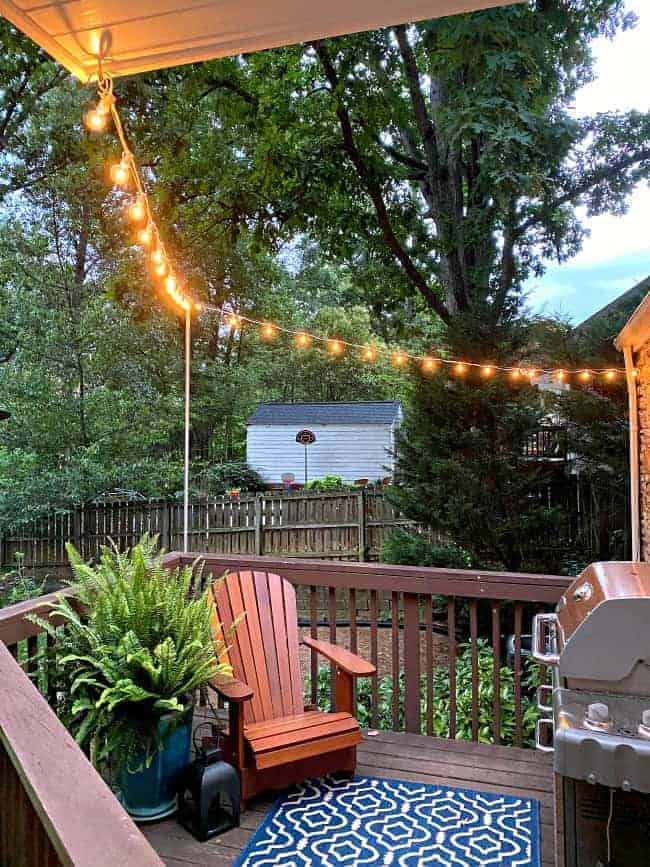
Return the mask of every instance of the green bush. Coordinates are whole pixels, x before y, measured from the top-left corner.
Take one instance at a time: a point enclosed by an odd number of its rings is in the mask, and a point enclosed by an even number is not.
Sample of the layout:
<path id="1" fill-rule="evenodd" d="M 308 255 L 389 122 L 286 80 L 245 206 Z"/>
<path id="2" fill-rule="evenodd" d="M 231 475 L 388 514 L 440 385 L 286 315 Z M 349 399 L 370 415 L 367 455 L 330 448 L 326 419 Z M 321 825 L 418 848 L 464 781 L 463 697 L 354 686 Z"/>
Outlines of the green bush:
<path id="1" fill-rule="evenodd" d="M 222 495 L 232 489 L 238 489 L 244 492 L 256 492 L 265 490 L 266 486 L 261 476 L 245 462 L 228 462 L 210 467 L 204 472 L 203 479 L 211 495 Z"/>
<path id="2" fill-rule="evenodd" d="M 46 583 L 45 579 L 39 581 L 27 574 L 24 564 L 24 554 L 17 551 L 14 557 L 15 563 L 14 567 L 0 574 L 0 609 L 42 595 L 44 591 Z"/>
<path id="3" fill-rule="evenodd" d="M 399 565 L 408 565 L 428 567 L 442 567 L 458 569 L 472 568 L 471 558 L 468 552 L 452 542 L 444 543 L 430 541 L 423 535 L 415 531 L 402 528 L 394 528 L 386 537 L 379 557 L 382 562 Z"/>
<path id="4" fill-rule="evenodd" d="M 349 488 L 349 486 L 343 483 L 342 477 L 338 475 L 329 474 L 320 479 L 313 479 L 307 482 L 303 489 L 313 491 L 331 491 Z"/>
<path id="5" fill-rule="evenodd" d="M 486 640 L 478 639 L 479 706 L 479 742 L 493 743 L 493 665 L 492 650 Z M 456 663 L 456 687 L 457 709 L 456 740 L 471 740 L 472 706 L 471 645 L 459 645 Z M 534 731 L 538 713 L 535 698 L 535 691 L 538 684 L 538 667 L 528 659 L 524 659 L 522 681 L 523 742 L 531 746 L 534 742 Z M 433 670 L 433 735 L 440 737 L 449 737 L 449 672 L 447 666 L 436 666 Z M 500 670 L 501 726 L 501 742 L 508 745 L 514 744 L 515 726 L 514 675 L 510 667 L 502 666 Z M 392 712 L 393 686 L 392 677 L 386 676 L 379 679 L 378 688 L 377 726 L 382 729 L 390 730 L 395 729 Z M 373 724 L 371 700 L 372 696 L 372 681 L 365 677 L 357 682 L 357 717 L 362 727 L 369 727 Z M 318 674 L 317 703 L 323 710 L 331 709 L 330 668 L 320 667 Z M 420 682 L 421 731 L 426 734 L 427 676 L 422 673 Z M 403 673 L 399 673 L 399 710 L 398 729 L 404 728 L 405 683 Z"/>

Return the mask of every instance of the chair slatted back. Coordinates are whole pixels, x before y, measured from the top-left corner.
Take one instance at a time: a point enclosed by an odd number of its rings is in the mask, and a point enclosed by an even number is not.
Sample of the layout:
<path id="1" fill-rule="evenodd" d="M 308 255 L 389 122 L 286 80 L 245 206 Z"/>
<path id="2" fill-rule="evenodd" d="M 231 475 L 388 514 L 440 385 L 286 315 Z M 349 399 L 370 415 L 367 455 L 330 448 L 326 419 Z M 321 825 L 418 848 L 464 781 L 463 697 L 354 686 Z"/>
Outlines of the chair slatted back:
<path id="1" fill-rule="evenodd" d="M 295 588 L 287 581 L 274 573 L 243 571 L 229 574 L 225 579 L 214 583 L 213 588 L 218 622 L 214 624 L 215 638 L 222 640 L 224 633 L 234 677 L 247 683 L 254 691 L 253 698 L 245 703 L 245 719 L 247 724 L 302 713 L 304 706 L 299 656 L 299 645 Z M 232 625 L 244 614 L 234 632 L 230 632 Z"/>

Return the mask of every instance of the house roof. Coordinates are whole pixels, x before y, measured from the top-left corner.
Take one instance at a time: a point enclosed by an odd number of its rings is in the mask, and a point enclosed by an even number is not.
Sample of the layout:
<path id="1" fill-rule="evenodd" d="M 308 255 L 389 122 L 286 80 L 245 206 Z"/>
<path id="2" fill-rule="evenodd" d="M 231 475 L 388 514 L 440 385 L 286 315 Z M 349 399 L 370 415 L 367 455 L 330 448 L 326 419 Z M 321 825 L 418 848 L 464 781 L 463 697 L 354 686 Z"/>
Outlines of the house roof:
<path id="1" fill-rule="evenodd" d="M 650 278 L 643 282 L 646 283 L 646 293 L 616 338 L 615 344 L 618 349 L 622 350 L 626 347 L 630 347 L 633 352 L 638 351 L 650 338 Z"/>
<path id="2" fill-rule="evenodd" d="M 594 326 L 603 323 L 612 328 L 612 337 L 616 335 L 650 290 L 650 277 L 647 277 L 597 311 L 574 328 L 574 333 L 578 334 L 585 333 Z"/>
<path id="3" fill-rule="evenodd" d="M 291 403 L 261 403 L 247 421 L 249 425 L 292 425 L 301 426 L 321 424 L 362 424 L 391 425 L 401 414 L 401 403 L 397 401 L 375 401 L 369 402 Z"/>
<path id="4" fill-rule="evenodd" d="M 103 54 L 104 68 L 114 75 L 124 75 L 281 46 L 347 33 L 369 30 L 402 22 L 427 19 L 515 3 L 521 0 L 331 0 L 325 4 L 299 0 L 147 0 L 138 4 L 128 0 L 76 0 L 70 3 L 59 0 L 0 0 L 0 13 L 84 82 L 97 72 L 97 54 Z"/>

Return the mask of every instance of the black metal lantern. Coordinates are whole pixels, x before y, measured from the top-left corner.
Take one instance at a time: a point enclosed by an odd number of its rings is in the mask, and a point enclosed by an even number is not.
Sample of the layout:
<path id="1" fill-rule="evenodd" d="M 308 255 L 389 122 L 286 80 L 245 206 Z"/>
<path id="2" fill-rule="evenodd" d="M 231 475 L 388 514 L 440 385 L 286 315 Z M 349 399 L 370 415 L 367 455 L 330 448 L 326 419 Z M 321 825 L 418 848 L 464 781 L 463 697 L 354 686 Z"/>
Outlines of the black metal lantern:
<path id="1" fill-rule="evenodd" d="M 234 767 L 223 760 L 222 750 L 217 747 L 207 748 L 197 748 L 195 760 L 186 767 L 179 780 L 178 799 L 178 820 L 197 840 L 204 841 L 240 825 L 240 784 L 238 775 Z"/>

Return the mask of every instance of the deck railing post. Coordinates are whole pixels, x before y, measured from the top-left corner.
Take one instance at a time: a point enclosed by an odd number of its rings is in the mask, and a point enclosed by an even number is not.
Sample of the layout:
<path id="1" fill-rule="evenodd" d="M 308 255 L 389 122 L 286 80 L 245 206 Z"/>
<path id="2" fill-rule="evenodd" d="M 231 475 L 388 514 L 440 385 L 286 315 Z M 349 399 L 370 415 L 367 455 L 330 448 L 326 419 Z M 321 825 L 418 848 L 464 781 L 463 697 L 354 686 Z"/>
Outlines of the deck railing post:
<path id="1" fill-rule="evenodd" d="M 404 593 L 404 636 L 403 640 L 404 654 L 405 689 L 405 727 L 408 732 L 421 733 L 420 692 L 420 635 L 419 596 L 415 594 Z"/>

